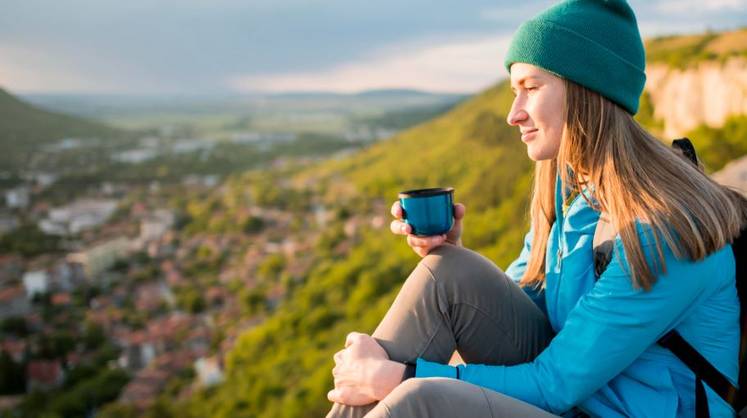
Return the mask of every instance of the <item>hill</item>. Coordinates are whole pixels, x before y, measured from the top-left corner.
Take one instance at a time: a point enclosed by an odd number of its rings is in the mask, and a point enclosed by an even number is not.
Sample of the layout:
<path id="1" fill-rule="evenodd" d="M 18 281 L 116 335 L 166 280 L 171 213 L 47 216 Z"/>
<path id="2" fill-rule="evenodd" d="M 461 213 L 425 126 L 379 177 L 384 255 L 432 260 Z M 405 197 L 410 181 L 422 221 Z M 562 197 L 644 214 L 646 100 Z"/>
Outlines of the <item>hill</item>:
<path id="1" fill-rule="evenodd" d="M 116 130 L 98 123 L 60 113 L 43 110 L 26 103 L 4 90 L 0 87 L 0 114 L 3 118 L 3 122 L 0 126 L 0 143 L 5 146 L 17 142 L 36 145 L 50 142 L 61 138 L 70 137 L 109 136 L 115 134 Z"/>
<path id="2" fill-rule="evenodd" d="M 731 31 L 723 32 L 709 32 L 701 34 L 663 36 L 646 40 L 645 45 L 647 61 L 647 65 L 662 63 L 674 68 L 683 69 L 697 64 L 704 61 L 723 61 L 736 56 L 747 57 L 747 28 L 742 28 Z"/>
<path id="3" fill-rule="evenodd" d="M 21 162 L 25 162 L 32 152 L 42 146 L 64 138 L 107 138 L 122 135 L 121 131 L 90 121 L 58 113 L 40 109 L 29 104 L 0 88 L 0 146 L 4 151 L 0 157 L 0 166 L 4 169 L 15 167 L 26 168 Z"/>

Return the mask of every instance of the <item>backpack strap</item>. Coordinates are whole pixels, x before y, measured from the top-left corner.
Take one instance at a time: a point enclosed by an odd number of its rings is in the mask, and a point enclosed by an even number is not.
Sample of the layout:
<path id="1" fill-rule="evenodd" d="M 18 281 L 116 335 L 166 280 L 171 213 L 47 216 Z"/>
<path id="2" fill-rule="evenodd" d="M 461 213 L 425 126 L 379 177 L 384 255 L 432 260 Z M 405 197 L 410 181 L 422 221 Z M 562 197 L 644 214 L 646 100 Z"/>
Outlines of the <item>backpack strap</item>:
<path id="1" fill-rule="evenodd" d="M 699 161 L 696 154 L 695 149 L 691 141 L 686 137 L 673 140 L 672 144 L 672 148 L 681 152 L 683 156 L 687 158 L 690 161 L 697 167 L 699 166 Z"/>
<path id="2" fill-rule="evenodd" d="M 708 417 L 708 407 L 707 400 L 702 383 L 704 382 L 723 399 L 728 403 L 733 405 L 738 389 L 704 357 L 675 330 L 671 330 L 658 340 L 658 344 L 668 349 L 686 365 L 696 375 L 696 417 Z M 706 415 L 700 415 L 700 411 L 705 411 Z"/>
<path id="3" fill-rule="evenodd" d="M 612 258 L 612 254 L 616 232 L 610 220 L 609 216 L 606 212 L 602 212 L 597 223 L 593 240 L 593 256 L 596 279 L 598 279 L 606 269 Z"/>

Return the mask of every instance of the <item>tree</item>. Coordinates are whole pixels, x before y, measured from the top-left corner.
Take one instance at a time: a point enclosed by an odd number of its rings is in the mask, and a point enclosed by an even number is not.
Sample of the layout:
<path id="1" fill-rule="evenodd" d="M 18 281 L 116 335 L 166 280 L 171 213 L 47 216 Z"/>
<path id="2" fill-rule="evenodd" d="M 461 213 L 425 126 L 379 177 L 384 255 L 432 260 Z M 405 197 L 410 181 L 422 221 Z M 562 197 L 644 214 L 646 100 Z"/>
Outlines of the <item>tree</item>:
<path id="1" fill-rule="evenodd" d="M 11 334 L 20 338 L 26 337 L 29 331 L 27 324 L 24 318 L 19 316 L 5 318 L 0 324 L 0 332 Z"/>
<path id="2" fill-rule="evenodd" d="M 17 394 L 25 392 L 26 386 L 24 371 L 24 365 L 15 363 L 8 353 L 3 350 L 0 354 L 0 394 L 6 395 L 9 394 Z"/>

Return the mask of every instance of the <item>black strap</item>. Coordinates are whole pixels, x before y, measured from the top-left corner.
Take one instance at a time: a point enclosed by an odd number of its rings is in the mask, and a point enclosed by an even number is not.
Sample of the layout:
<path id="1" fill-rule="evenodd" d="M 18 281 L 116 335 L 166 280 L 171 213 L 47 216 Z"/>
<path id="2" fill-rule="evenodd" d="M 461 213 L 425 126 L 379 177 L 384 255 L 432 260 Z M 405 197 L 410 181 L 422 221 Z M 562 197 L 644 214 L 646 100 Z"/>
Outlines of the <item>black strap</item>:
<path id="1" fill-rule="evenodd" d="M 695 166 L 699 166 L 697 155 L 694 147 L 691 141 L 686 137 L 673 140 L 672 144 L 672 148 L 679 149 L 685 157 L 692 162 Z"/>
<path id="2" fill-rule="evenodd" d="M 709 408 L 706 394 L 702 379 L 696 377 L 695 386 L 695 393 L 696 397 L 695 408 L 695 418 L 710 418 Z"/>
<path id="3" fill-rule="evenodd" d="M 668 349 L 684 363 L 689 368 L 693 371 L 697 378 L 696 383 L 702 379 L 709 387 L 728 403 L 732 402 L 737 390 L 725 376 L 720 372 L 679 334 L 676 330 L 672 330 L 663 336 L 658 342 L 662 346 Z M 701 395 L 697 394 L 698 388 L 696 385 L 696 410 L 699 410 L 698 403 L 698 398 L 706 399 L 704 388 Z"/>

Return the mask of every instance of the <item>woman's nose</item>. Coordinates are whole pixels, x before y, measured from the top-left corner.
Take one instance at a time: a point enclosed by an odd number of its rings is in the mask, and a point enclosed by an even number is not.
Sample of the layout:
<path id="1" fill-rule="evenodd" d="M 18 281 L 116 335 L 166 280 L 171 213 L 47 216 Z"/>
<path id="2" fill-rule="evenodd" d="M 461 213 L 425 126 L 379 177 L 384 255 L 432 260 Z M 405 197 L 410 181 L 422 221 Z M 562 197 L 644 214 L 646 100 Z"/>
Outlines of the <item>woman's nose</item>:
<path id="1" fill-rule="evenodd" d="M 527 112 L 522 109 L 514 104 L 511 109 L 507 116 L 507 122 L 510 126 L 514 126 L 518 125 L 521 121 L 525 120 L 528 116 Z"/>

